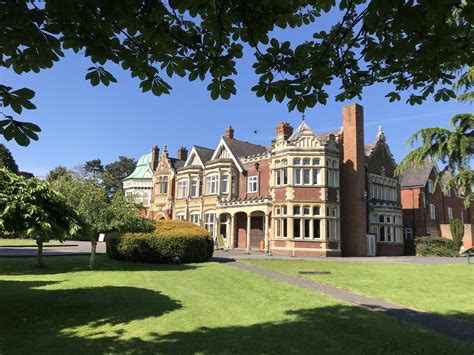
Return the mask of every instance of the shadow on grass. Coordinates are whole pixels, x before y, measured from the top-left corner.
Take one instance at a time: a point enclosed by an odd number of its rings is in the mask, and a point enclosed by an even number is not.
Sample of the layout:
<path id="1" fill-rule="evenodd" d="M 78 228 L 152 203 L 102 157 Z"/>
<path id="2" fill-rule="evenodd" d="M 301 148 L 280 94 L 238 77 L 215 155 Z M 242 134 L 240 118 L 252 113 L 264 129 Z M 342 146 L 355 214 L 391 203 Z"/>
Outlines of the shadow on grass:
<path id="1" fill-rule="evenodd" d="M 0 275 L 48 275 L 73 272 L 90 271 L 88 266 L 89 260 L 89 256 L 44 256 L 44 268 L 36 268 L 36 259 L 30 258 L 0 258 Z M 159 264 L 119 261 L 110 259 L 105 255 L 97 255 L 96 262 L 94 271 L 127 271 L 131 272 L 136 271 L 178 271 L 195 269 L 199 267 L 199 264 Z"/>
<path id="2" fill-rule="evenodd" d="M 172 331 L 166 334 L 144 331 L 142 337 L 130 337 L 128 324 L 153 317 L 151 321 L 160 324 L 160 316 L 182 308 L 179 302 L 158 292 L 140 288 L 111 286 L 69 289 L 54 289 L 56 283 L 47 281 L 0 281 L 0 311 L 2 322 L 0 329 L 0 354 L 32 353 L 158 353 L 286 353 L 290 352 L 309 353 L 471 353 L 474 349 L 472 344 L 458 342 L 427 331 L 423 328 L 404 323 L 361 308 L 342 304 L 310 309 L 302 309 L 286 312 L 288 319 L 284 321 L 220 327 L 202 327 L 190 332 Z M 135 330 L 140 327 L 140 323 L 135 323 Z M 270 301 L 267 307 L 273 307 Z"/>
<path id="3" fill-rule="evenodd" d="M 467 353 L 472 353 L 474 349 L 470 344 L 456 342 L 423 329 L 356 307 L 343 304 L 310 309 L 302 309 L 286 312 L 288 318 L 284 321 L 220 327 L 201 327 L 189 332 L 175 331 L 165 334 L 144 331 L 141 337 L 130 337 L 127 326 L 130 322 L 155 317 L 152 321 L 158 326 L 162 315 L 182 308 L 179 302 L 158 292 L 140 288 L 111 286 L 73 289 L 47 289 L 54 286 L 55 282 L 41 281 L 34 282 L 0 281 L 0 312 L 2 319 L 0 330 L 0 354 L 37 353 L 138 353 L 286 353 L 290 352 L 309 353 Z M 86 333 L 81 333 L 81 327 L 86 327 Z M 267 307 L 273 307 L 270 301 Z"/>

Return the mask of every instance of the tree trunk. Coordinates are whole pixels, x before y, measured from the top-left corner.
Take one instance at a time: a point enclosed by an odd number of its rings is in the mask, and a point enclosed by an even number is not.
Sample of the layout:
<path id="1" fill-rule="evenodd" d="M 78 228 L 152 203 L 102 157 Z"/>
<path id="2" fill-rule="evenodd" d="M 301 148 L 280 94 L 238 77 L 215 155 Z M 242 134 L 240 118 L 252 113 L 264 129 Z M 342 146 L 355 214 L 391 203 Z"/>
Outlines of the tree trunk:
<path id="1" fill-rule="evenodd" d="M 89 264 L 89 268 L 92 270 L 94 269 L 96 252 L 97 242 L 95 238 L 95 235 L 94 235 L 92 236 L 91 237 L 91 251 Z"/>
<path id="2" fill-rule="evenodd" d="M 44 266 L 43 261 L 43 241 L 42 239 L 38 239 L 36 242 L 38 247 L 37 258 L 37 266 L 40 268 Z"/>

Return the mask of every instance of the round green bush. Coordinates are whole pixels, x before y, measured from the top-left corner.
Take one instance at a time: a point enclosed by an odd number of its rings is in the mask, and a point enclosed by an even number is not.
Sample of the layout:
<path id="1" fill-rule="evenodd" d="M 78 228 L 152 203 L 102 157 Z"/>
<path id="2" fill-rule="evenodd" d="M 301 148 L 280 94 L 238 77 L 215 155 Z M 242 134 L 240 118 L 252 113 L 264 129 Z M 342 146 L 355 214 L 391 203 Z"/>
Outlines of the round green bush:
<path id="1" fill-rule="evenodd" d="M 156 263 L 166 263 L 177 262 L 178 258 L 180 263 L 191 263 L 209 261 L 213 254 L 214 244 L 211 235 L 203 228 L 191 223 L 180 221 L 157 221 L 155 231 L 148 233 L 131 233 L 119 234 L 117 233 L 108 235 L 106 240 L 107 254 L 110 258 L 120 260 Z"/>

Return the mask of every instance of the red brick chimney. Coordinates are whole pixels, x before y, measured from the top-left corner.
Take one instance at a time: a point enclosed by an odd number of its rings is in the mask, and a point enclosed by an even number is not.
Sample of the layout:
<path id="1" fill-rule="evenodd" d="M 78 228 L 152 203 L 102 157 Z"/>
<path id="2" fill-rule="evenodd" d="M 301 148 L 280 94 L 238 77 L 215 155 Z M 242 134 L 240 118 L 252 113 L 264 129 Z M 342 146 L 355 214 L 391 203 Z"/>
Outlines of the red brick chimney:
<path id="1" fill-rule="evenodd" d="M 287 139 L 290 137 L 293 132 L 293 127 L 287 122 L 282 122 L 276 126 L 276 136 L 277 140 L 282 139 L 286 140 Z"/>
<path id="2" fill-rule="evenodd" d="M 225 138 L 234 139 L 234 130 L 232 126 L 230 125 L 229 125 L 226 130 L 225 133 Z"/>
<path id="3" fill-rule="evenodd" d="M 158 164 L 159 154 L 159 149 L 155 144 L 152 148 L 151 153 L 152 155 L 151 159 L 151 163 L 152 171 L 155 171 Z"/>
<path id="4" fill-rule="evenodd" d="M 188 151 L 185 147 L 181 146 L 178 150 L 178 154 L 177 159 L 182 161 L 186 161 L 188 156 Z"/>
<path id="5" fill-rule="evenodd" d="M 340 192 L 341 200 L 341 236 L 342 252 L 344 256 L 367 256 L 367 220 L 366 197 L 365 159 L 364 150 L 364 126 L 363 107 L 356 104 L 351 104 L 343 107 L 343 130 L 341 146 Z"/>

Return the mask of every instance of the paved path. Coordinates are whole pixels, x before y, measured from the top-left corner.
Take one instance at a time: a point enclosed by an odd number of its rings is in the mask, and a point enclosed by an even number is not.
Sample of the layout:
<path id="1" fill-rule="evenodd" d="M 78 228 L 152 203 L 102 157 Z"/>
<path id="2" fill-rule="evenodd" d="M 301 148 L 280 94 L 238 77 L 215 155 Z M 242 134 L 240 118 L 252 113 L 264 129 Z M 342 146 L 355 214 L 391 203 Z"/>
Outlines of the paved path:
<path id="1" fill-rule="evenodd" d="M 329 261 L 348 262 L 388 263 L 411 264 L 423 264 L 430 265 L 467 263 L 467 257 L 432 257 L 410 256 L 400 256 L 366 257 L 296 257 L 277 255 L 268 255 L 267 253 L 259 251 L 252 251 L 249 255 L 243 250 L 233 250 L 228 250 L 230 251 L 219 250 L 215 250 L 214 257 L 218 259 L 223 258 L 233 259 L 237 260 L 242 259 L 257 259 L 270 260 L 274 259 L 297 260 Z"/>
<path id="2" fill-rule="evenodd" d="M 57 247 L 44 245 L 43 254 L 45 256 L 88 255 L 90 254 L 91 246 L 90 242 L 82 241 L 67 241 L 61 246 Z M 0 247 L 0 257 L 36 257 L 37 253 L 37 247 L 33 246 L 29 247 Z M 97 247 L 97 254 L 105 254 L 105 242 L 98 242 Z"/>
<path id="3" fill-rule="evenodd" d="M 389 257 L 297 257 L 273 255 L 268 256 L 265 252 L 253 251 L 249 254 L 242 250 L 233 250 L 229 251 L 217 250 L 214 253 L 214 259 L 218 261 L 222 259 L 263 259 L 268 260 L 277 259 L 300 260 L 334 261 L 343 262 L 358 262 L 381 263 L 425 264 L 435 265 L 440 264 L 466 263 L 466 258 L 462 257 L 455 258 L 443 257 L 421 257 L 411 256 Z M 51 247 L 45 246 L 44 251 L 44 255 L 86 255 L 90 254 L 90 242 L 84 241 L 66 241 L 62 247 Z M 0 257 L 31 257 L 36 256 L 37 251 L 36 247 L 0 247 Z M 98 242 L 97 249 L 97 254 L 105 254 L 105 242 Z"/>
<path id="4" fill-rule="evenodd" d="M 284 282 L 319 293 L 366 308 L 373 311 L 380 312 L 386 315 L 423 326 L 441 334 L 463 341 L 474 341 L 474 323 L 444 316 L 412 309 L 399 305 L 352 293 L 338 288 L 288 275 L 247 264 L 238 261 L 227 259 L 221 259 L 229 266 Z"/>

